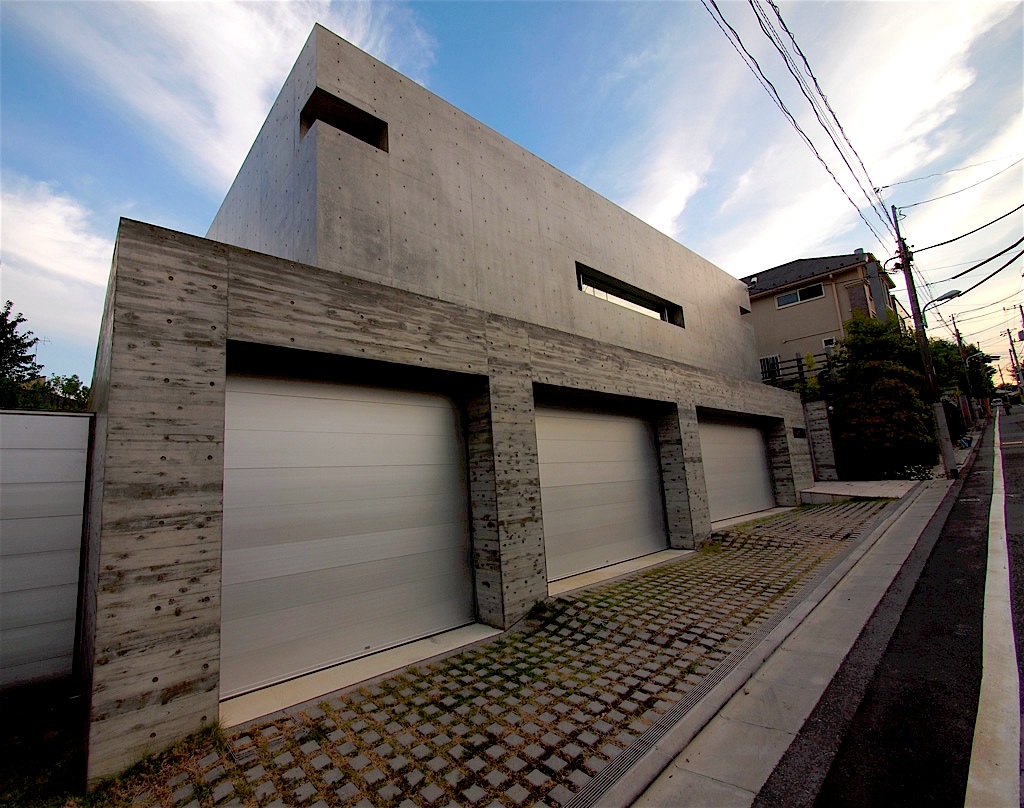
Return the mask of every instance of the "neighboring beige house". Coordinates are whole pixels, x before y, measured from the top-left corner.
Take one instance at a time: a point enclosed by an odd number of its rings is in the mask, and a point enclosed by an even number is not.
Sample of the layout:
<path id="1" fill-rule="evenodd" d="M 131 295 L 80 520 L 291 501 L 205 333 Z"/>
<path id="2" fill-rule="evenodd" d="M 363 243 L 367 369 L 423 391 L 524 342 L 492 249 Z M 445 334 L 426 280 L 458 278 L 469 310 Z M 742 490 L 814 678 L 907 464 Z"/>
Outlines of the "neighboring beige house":
<path id="1" fill-rule="evenodd" d="M 783 375 L 796 358 L 827 353 L 845 334 L 844 325 L 858 310 L 874 318 L 884 319 L 889 311 L 899 312 L 899 305 L 890 294 L 893 284 L 873 255 L 859 249 L 852 254 L 795 260 L 741 279 L 747 284 L 751 303 L 751 315 L 763 377 L 767 382 L 782 367 Z"/>

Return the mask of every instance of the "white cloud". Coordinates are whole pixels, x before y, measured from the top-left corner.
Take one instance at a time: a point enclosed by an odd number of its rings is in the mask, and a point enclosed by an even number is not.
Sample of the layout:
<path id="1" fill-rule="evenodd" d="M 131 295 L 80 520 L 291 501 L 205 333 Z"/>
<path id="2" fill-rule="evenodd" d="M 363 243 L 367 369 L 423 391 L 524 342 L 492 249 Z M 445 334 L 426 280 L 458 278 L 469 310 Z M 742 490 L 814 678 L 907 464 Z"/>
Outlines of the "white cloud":
<path id="1" fill-rule="evenodd" d="M 71 68 L 97 82 L 116 107 L 128 110 L 155 132 L 191 180 L 219 194 L 228 187 L 263 122 L 275 96 L 315 22 L 320 22 L 359 46 L 415 74 L 429 65 L 432 45 L 411 14 L 400 6 L 361 2 L 334 4 L 321 0 L 295 0 L 291 2 L 244 3 L 240 2 L 177 3 L 172 2 L 12 4 L 13 11 L 36 31 L 40 43 Z"/>
<path id="2" fill-rule="evenodd" d="M 957 131 L 950 125 L 964 96 L 972 90 L 975 77 L 968 64 L 969 52 L 982 36 L 1017 7 L 1004 4 L 941 3 L 791 4 L 782 9 L 842 124 L 876 183 L 883 184 L 907 177 L 958 145 Z M 894 243 L 880 219 L 869 211 L 865 198 L 811 114 L 791 79 L 776 66 L 772 73 L 789 106 L 851 196 L 884 240 L 880 246 L 849 203 L 791 127 L 785 124 L 775 107 L 749 153 L 707 145 L 719 172 L 727 164 L 736 181 L 718 210 L 718 232 L 698 247 L 727 270 L 738 275 L 808 255 L 850 251 L 858 246 L 884 254 Z M 723 71 L 746 73 L 745 84 L 737 84 L 726 106 L 751 107 L 755 95 L 765 95 L 722 38 Z M 766 45 L 757 47 L 758 60 L 767 70 L 780 60 Z M 728 4 L 723 7 L 730 20 L 750 11 Z M 745 42 L 765 41 L 759 31 L 742 29 Z M 680 92 L 697 93 L 696 88 L 680 86 Z"/>
<path id="3" fill-rule="evenodd" d="M 96 234 L 90 226 L 88 212 L 80 203 L 45 183 L 31 183 L 19 178 L 5 178 L 2 199 L 2 244 L 0 250 L 5 268 L 17 267 L 42 272 L 88 285 L 105 286 L 112 253 L 112 241 Z"/>
<path id="4" fill-rule="evenodd" d="M 44 183 L 30 183 L 22 178 L 5 176 L 2 198 L 2 239 L 0 253 L 2 297 L 14 301 L 14 310 L 25 313 L 28 328 L 40 339 L 39 358 L 48 373 L 77 374 L 86 379 L 90 374 L 114 243 L 95 231 L 89 221 L 88 211 L 76 200 Z"/>
<path id="5" fill-rule="evenodd" d="M 704 183 L 702 177 L 710 161 L 706 157 L 702 160 L 682 153 L 678 150 L 665 150 L 654 158 L 655 167 L 641 179 L 641 184 L 627 204 L 639 218 L 666 234 L 677 233 L 679 219 L 683 214 L 689 201 L 700 189 Z"/>

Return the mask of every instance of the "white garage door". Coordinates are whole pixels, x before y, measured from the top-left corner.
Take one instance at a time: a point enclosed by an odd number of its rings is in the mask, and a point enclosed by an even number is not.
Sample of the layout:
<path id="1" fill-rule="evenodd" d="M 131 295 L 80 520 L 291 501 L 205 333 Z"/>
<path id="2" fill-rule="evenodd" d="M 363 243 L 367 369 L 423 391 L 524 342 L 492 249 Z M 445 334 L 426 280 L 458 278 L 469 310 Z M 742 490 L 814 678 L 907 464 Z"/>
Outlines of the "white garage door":
<path id="1" fill-rule="evenodd" d="M 702 421 L 698 424 L 703 464 L 708 493 L 711 520 L 715 521 L 772 508 L 775 504 L 764 436 L 757 427 L 730 422 Z"/>
<path id="2" fill-rule="evenodd" d="M 474 621 L 464 454 L 457 411 L 451 401 L 438 395 L 309 382 L 229 377 L 226 402 L 221 695 L 227 697 Z"/>
<path id="3" fill-rule="evenodd" d="M 663 550 L 667 545 L 656 442 L 648 423 L 637 417 L 538 407 L 536 414 L 546 557 L 549 581 Z"/>

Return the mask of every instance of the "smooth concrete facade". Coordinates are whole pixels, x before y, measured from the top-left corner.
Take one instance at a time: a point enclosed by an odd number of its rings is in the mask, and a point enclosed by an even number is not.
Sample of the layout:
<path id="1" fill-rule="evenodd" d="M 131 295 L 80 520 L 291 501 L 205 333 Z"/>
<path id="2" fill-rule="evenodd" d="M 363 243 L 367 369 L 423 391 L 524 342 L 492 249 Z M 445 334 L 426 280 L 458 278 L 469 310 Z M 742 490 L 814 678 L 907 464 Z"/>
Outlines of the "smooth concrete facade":
<path id="1" fill-rule="evenodd" d="M 211 231 L 212 241 L 124 219 L 119 230 L 94 374 L 95 441 L 91 464 L 80 651 L 90 693 L 88 777 L 93 782 L 217 719 L 219 698 L 225 391 L 228 374 L 240 372 L 441 390 L 458 401 L 464 423 L 475 615 L 484 624 L 507 629 L 548 593 L 535 414 L 536 402 L 624 410 L 643 416 L 655 433 L 668 546 L 692 549 L 712 531 L 697 419 L 728 416 L 759 427 L 764 434 L 776 504 L 797 505 L 797 492 L 813 480 L 799 397 L 758 383 L 753 336 L 741 313 L 748 300 L 742 284 L 326 31 L 316 27 Z M 683 308 L 685 329 L 584 294 L 577 285 L 577 262 Z M 324 86 L 374 117 L 369 121 L 343 106 L 361 136 L 369 128 L 378 146 L 300 115 L 316 86 Z M 373 120 L 388 122 L 383 140 Z"/>
<path id="2" fill-rule="evenodd" d="M 206 237 L 361 278 L 734 376 L 760 379 L 749 307 L 746 285 L 433 94 L 320 26 L 314 28 Z M 675 327 L 582 293 L 577 282 L 577 262 L 682 307 L 685 327 Z M 326 96 L 386 124 L 386 151 L 324 122 L 329 118 L 346 127 L 323 101 Z"/>

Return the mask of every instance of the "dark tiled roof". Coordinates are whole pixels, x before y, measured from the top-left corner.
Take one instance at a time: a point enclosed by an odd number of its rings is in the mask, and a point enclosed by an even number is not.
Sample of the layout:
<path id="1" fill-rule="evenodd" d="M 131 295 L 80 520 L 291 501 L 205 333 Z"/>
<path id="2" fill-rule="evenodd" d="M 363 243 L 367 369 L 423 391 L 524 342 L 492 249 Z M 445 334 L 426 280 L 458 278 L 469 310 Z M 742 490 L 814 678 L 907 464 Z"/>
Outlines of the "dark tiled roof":
<path id="1" fill-rule="evenodd" d="M 867 253 L 853 253 L 855 254 L 800 259 L 756 273 L 741 279 L 748 287 L 751 297 L 804 281 L 808 281 L 828 274 L 835 271 L 863 264 L 873 257 Z"/>

